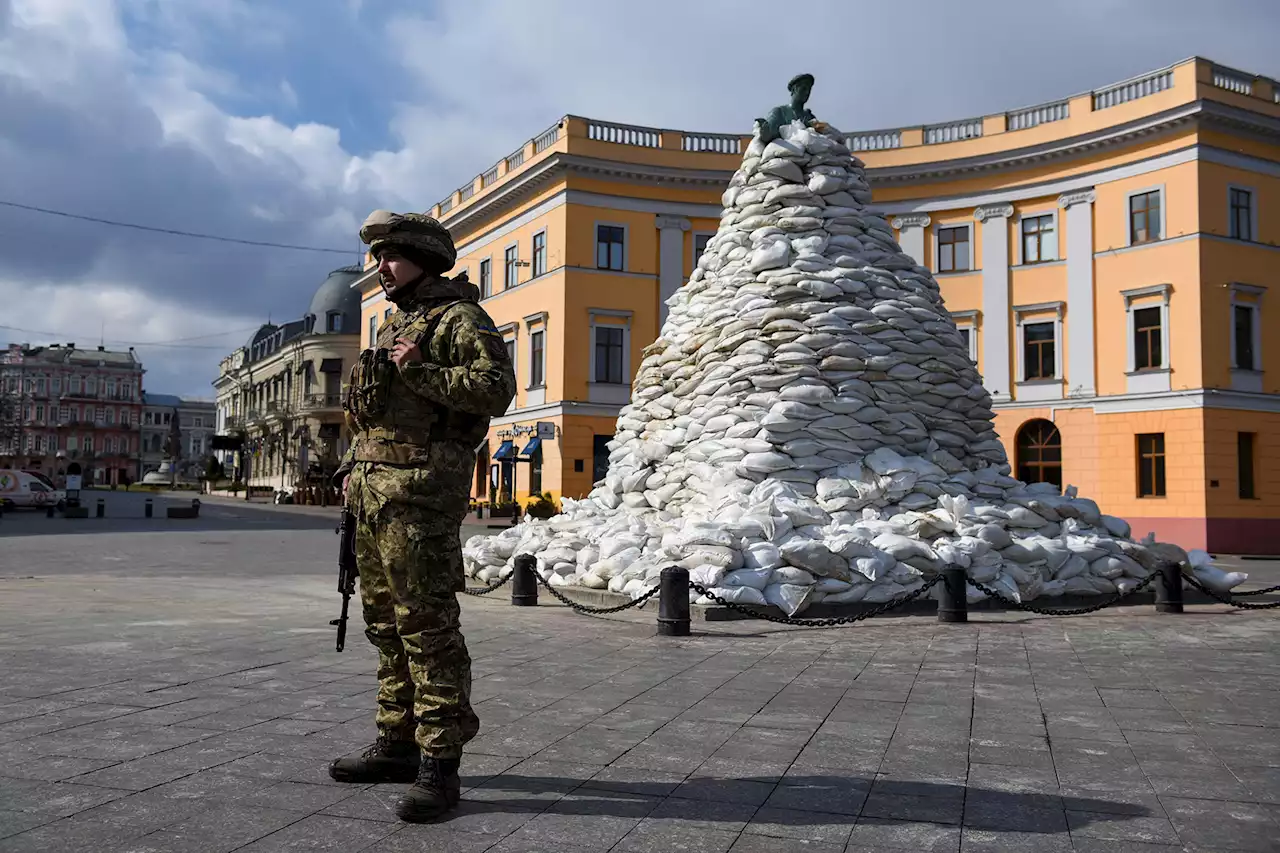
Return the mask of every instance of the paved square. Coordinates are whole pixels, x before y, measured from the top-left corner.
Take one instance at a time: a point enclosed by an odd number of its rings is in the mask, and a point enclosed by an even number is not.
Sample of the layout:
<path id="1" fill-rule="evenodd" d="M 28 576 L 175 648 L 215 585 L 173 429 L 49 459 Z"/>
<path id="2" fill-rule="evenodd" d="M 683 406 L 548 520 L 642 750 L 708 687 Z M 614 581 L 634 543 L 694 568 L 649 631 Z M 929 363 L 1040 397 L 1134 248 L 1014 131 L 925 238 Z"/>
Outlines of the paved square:
<path id="1" fill-rule="evenodd" d="M 1193 605 L 1181 616 L 1156 616 L 1147 605 L 1069 619 L 978 613 L 968 625 L 944 626 L 927 616 L 886 617 L 834 630 L 789 629 L 762 622 L 697 623 L 691 638 L 655 637 L 653 611 L 587 618 L 559 606 L 512 608 L 501 595 L 464 599 L 464 627 L 474 663 L 474 700 L 484 726 L 464 762 L 464 803 L 447 821 L 431 826 L 404 826 L 392 812 L 399 786 L 339 786 L 326 776 L 330 758 L 362 747 L 373 738 L 374 654 L 361 635 L 357 606 L 346 652 L 335 653 L 329 620 L 337 615 L 335 511 L 206 500 L 199 520 L 187 521 L 143 518 L 139 495 L 108 494 L 106 518 L 77 520 L 7 513 L 0 523 L 0 853 L 91 850 L 112 853 L 228 851 L 583 851 L 735 851 L 1194 851 L 1280 850 L 1280 619 L 1276 613 Z M 1252 562 L 1246 568 L 1261 582 L 1276 569 Z"/>

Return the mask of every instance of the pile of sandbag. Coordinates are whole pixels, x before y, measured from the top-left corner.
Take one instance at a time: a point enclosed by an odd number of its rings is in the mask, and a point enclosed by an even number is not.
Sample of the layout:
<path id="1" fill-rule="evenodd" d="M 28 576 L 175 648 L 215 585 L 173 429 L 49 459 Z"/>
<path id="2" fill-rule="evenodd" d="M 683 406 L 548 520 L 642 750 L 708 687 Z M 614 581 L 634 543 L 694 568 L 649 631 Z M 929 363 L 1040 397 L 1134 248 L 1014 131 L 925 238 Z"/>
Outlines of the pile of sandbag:
<path id="1" fill-rule="evenodd" d="M 902 252 L 884 218 L 866 209 L 871 197 L 862 165 L 832 128 L 821 132 L 795 124 L 767 146 L 753 140 L 723 197 L 725 213 L 688 283 L 668 301 L 670 312 L 658 339 L 648 347 L 610 445 L 609 472 L 583 501 L 565 500 L 562 513 L 548 520 L 531 519 L 496 536 L 474 536 L 463 547 L 468 574 L 490 583 L 511 571 L 515 554 L 534 554 L 547 582 L 643 595 L 667 565 L 686 566 L 694 579 L 728 601 L 775 605 L 792 615 L 817 602 L 880 602 L 915 589 L 947 565 L 964 566 L 971 577 L 1015 599 L 1125 591 L 1140 582 L 1164 557 L 1182 560 L 1204 581 L 1225 589 L 1242 581 L 1170 546 L 1133 542 L 1126 522 L 1103 514 L 1094 502 L 1046 484 L 1026 485 L 1010 477 L 1006 454 L 994 430 L 990 397 L 931 275 Z"/>

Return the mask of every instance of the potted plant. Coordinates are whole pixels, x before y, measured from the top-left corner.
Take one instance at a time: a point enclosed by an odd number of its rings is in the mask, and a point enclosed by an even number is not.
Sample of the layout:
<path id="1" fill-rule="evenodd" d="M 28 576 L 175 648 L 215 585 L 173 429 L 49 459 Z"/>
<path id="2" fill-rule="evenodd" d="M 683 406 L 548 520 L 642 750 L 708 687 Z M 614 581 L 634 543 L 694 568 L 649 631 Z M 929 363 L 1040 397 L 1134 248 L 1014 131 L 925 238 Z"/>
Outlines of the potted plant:
<path id="1" fill-rule="evenodd" d="M 542 519 L 550 518 L 558 513 L 558 509 L 553 500 L 550 492 L 545 492 L 527 504 L 526 511 L 530 517 Z"/>

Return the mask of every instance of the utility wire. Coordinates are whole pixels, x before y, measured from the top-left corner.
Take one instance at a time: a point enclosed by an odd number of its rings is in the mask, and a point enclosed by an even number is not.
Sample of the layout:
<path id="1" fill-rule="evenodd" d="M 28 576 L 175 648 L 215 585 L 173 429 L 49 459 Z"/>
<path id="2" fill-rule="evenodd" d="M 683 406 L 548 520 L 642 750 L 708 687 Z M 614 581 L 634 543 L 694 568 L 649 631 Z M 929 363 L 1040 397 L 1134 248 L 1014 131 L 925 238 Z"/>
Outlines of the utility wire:
<path id="1" fill-rule="evenodd" d="M 137 224 L 77 214 L 1 200 L 0 205 L 25 210 L 119 227 L 130 228 L 145 231 L 231 243 L 264 247 L 351 255 L 355 251 L 351 249 L 341 249 L 249 240 Z"/>
<path id="2" fill-rule="evenodd" d="M 190 345 L 185 342 L 221 337 L 232 334 L 242 334 L 246 332 L 255 331 L 259 326 L 247 328 L 229 330 L 224 332 L 158 341 L 135 341 L 115 339 L 105 339 L 104 342 L 119 345 L 129 345 L 139 347 L 167 347 L 201 349 L 222 349 L 222 346 L 210 346 Z M 61 340 L 75 339 L 76 335 L 63 332 L 54 332 L 30 329 L 0 324 L 0 329 L 4 329 L 29 334 L 40 335 Z"/>

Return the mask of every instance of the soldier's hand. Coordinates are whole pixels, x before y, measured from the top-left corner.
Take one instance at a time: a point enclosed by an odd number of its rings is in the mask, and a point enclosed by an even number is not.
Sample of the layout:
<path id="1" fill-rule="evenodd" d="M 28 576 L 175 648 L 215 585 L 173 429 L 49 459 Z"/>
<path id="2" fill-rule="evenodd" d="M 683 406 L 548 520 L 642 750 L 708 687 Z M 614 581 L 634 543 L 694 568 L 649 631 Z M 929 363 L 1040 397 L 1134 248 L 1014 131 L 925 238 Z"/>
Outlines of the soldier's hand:
<path id="1" fill-rule="evenodd" d="M 390 353 L 391 360 L 399 367 L 406 361 L 413 362 L 422 360 L 422 354 L 417 344 L 405 338 L 398 338 Z"/>
<path id="2" fill-rule="evenodd" d="M 342 484 L 342 497 L 345 502 L 349 485 L 350 477 L 350 473 L 344 476 Z"/>

